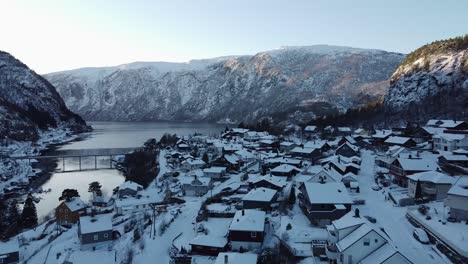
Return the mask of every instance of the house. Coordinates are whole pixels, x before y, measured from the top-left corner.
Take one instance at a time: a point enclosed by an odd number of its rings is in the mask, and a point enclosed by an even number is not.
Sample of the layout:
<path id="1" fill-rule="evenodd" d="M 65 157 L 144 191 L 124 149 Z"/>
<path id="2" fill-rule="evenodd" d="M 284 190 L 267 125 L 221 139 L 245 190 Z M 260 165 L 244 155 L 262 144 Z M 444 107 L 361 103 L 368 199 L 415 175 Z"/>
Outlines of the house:
<path id="1" fill-rule="evenodd" d="M 347 142 L 351 144 L 351 145 L 355 145 L 357 143 L 355 139 L 353 137 L 349 136 L 345 136 L 343 137 L 338 141 L 338 145 L 341 145 Z"/>
<path id="2" fill-rule="evenodd" d="M 351 210 L 352 201 L 343 183 L 339 182 L 331 182 L 324 184 L 319 183 L 303 182 L 299 188 L 301 193 L 298 196 L 300 206 L 304 213 L 312 224 L 324 227 L 332 221 L 340 218 Z"/>
<path id="3" fill-rule="evenodd" d="M 350 135 L 351 135 L 352 131 L 351 128 L 347 127 L 338 127 L 337 130 L 339 135 L 345 136 Z"/>
<path id="4" fill-rule="evenodd" d="M 279 149 L 280 145 L 280 142 L 276 140 L 268 139 L 262 139 L 264 140 L 260 140 L 259 143 L 260 148 L 268 150 L 275 150 Z"/>
<path id="5" fill-rule="evenodd" d="M 225 154 L 234 154 L 235 152 L 240 150 L 243 149 L 241 144 L 226 144 L 223 146 L 222 153 Z"/>
<path id="6" fill-rule="evenodd" d="M 313 166 L 308 169 L 306 173 L 311 175 L 310 179 L 307 181 L 310 182 L 321 183 L 338 182 L 341 180 L 341 176 L 337 174 L 330 170 L 328 170 L 319 165 L 315 166 Z"/>
<path id="7" fill-rule="evenodd" d="M 353 131 L 354 135 L 364 136 L 368 136 L 369 132 L 366 130 L 362 128 L 359 128 Z"/>
<path id="8" fill-rule="evenodd" d="M 438 127 L 447 129 L 458 130 L 467 130 L 468 128 L 468 123 L 464 121 L 446 120 L 442 120 L 430 119 L 426 124 L 426 126 L 431 127 Z"/>
<path id="9" fill-rule="evenodd" d="M 184 169 L 189 171 L 197 169 L 201 169 L 202 167 L 206 165 L 206 164 L 203 160 L 199 159 L 191 159 L 191 158 L 182 162 L 182 166 Z"/>
<path id="10" fill-rule="evenodd" d="M 465 173 L 466 168 L 468 168 L 468 156 L 463 155 L 447 154 L 442 154 L 438 159 L 438 161 L 441 166 L 444 170 L 449 172 L 452 173 Z"/>
<path id="11" fill-rule="evenodd" d="M 285 141 L 281 142 L 279 147 L 280 149 L 280 151 L 288 153 L 293 149 L 298 146 L 296 145 L 298 144 L 296 144 L 292 142 Z"/>
<path id="12" fill-rule="evenodd" d="M 468 221 L 468 176 L 461 176 L 457 182 L 451 187 L 447 194 L 447 197 L 444 202 L 445 206 L 450 207 L 450 216 L 458 221 L 464 220 Z"/>
<path id="13" fill-rule="evenodd" d="M 249 132 L 249 130 L 248 129 L 240 128 L 232 128 L 231 131 L 230 130 L 232 136 L 244 137 L 245 133 Z"/>
<path id="14" fill-rule="evenodd" d="M 347 187 L 349 187 L 353 189 L 355 189 L 358 185 L 357 175 L 351 172 L 347 172 L 341 179 L 341 182 Z"/>
<path id="15" fill-rule="evenodd" d="M 309 159 L 313 160 L 315 158 L 320 156 L 320 151 L 317 149 L 313 148 L 295 147 L 290 152 L 291 156 L 293 157 L 305 159 Z"/>
<path id="16" fill-rule="evenodd" d="M 455 182 L 457 178 L 449 176 L 440 172 L 434 171 L 428 171 L 426 172 L 416 173 L 408 176 L 408 195 L 412 198 L 416 199 L 433 200 L 441 200 L 446 198 L 449 190 Z"/>
<path id="17" fill-rule="evenodd" d="M 225 251 L 227 247 L 228 242 L 226 237 L 210 235 L 199 235 L 189 242 L 189 244 L 191 247 L 191 254 L 208 255 L 213 256 L 217 256 L 221 252 Z"/>
<path id="18" fill-rule="evenodd" d="M 322 154 L 330 150 L 331 148 L 330 144 L 328 144 L 328 142 L 321 140 L 315 140 L 313 141 L 309 141 L 304 144 L 304 148 L 318 149 L 321 154 Z"/>
<path id="19" fill-rule="evenodd" d="M 375 134 L 372 135 L 372 143 L 375 145 L 382 145 L 387 138 L 394 135 L 392 131 L 390 130 L 376 130 Z"/>
<path id="20" fill-rule="evenodd" d="M 19 263 L 20 259 L 19 246 L 18 240 L 16 239 L 10 239 L 12 240 L 2 242 L 1 240 L 0 243 L 0 263 L 5 264 L 12 264 Z"/>
<path id="21" fill-rule="evenodd" d="M 266 168 L 274 168 L 280 165 L 285 164 L 286 164 L 297 167 L 298 168 L 303 166 L 303 161 L 299 159 L 288 158 L 280 157 L 277 157 L 273 158 L 269 158 L 264 160 L 262 166 Z"/>
<path id="22" fill-rule="evenodd" d="M 339 219 L 334 221 L 327 226 L 328 238 L 326 250 L 326 255 L 331 263 L 348 264 L 358 263 L 362 264 L 403 263 L 412 264 L 412 262 L 399 252 L 385 233 L 380 230 L 374 228 L 366 222 L 357 214 L 350 212 Z"/>
<path id="23" fill-rule="evenodd" d="M 238 158 L 244 162 L 251 162 L 256 160 L 256 155 L 251 151 L 244 149 L 240 150 L 239 150 L 234 153 Z"/>
<path id="24" fill-rule="evenodd" d="M 275 190 L 280 191 L 286 186 L 287 182 L 286 183 L 286 178 L 282 177 L 270 176 L 265 176 L 263 177 L 254 179 L 254 180 L 249 182 L 249 187 L 252 188 L 262 188 L 262 187 Z"/>
<path id="25" fill-rule="evenodd" d="M 265 225 L 266 213 L 263 211 L 251 209 L 243 209 L 236 212 L 232 221 L 229 227 L 228 239 L 231 245 L 231 249 L 237 251 L 252 250 L 260 248 L 263 242 L 264 238 Z"/>
<path id="26" fill-rule="evenodd" d="M 339 155 L 347 157 L 358 156 L 360 155 L 358 147 L 353 145 L 348 142 L 345 142 L 345 143 L 341 145 L 336 149 L 335 154 L 335 155 Z"/>
<path id="27" fill-rule="evenodd" d="M 126 181 L 119 186 L 118 193 L 120 197 L 127 196 L 135 196 L 138 192 L 139 191 L 143 190 L 143 186 L 132 181 Z"/>
<path id="28" fill-rule="evenodd" d="M 266 211 L 271 210 L 272 203 L 276 201 L 278 194 L 276 190 L 263 187 L 259 187 L 261 188 L 256 188 L 249 191 L 242 199 L 243 207 L 241 208 L 246 209 L 254 209 L 256 208 L 261 209 Z"/>
<path id="29" fill-rule="evenodd" d="M 211 168 L 207 168 L 203 169 L 203 175 L 204 177 L 208 177 L 214 179 L 220 179 L 224 177 L 226 173 L 226 168 L 224 167 L 209 167 Z"/>
<path id="30" fill-rule="evenodd" d="M 398 146 L 392 146 L 382 155 L 377 155 L 375 162 L 378 166 L 389 169 L 391 165 L 396 159 L 400 157 L 400 154 L 412 154 L 409 150 L 404 147 Z"/>
<path id="31" fill-rule="evenodd" d="M 212 179 L 207 177 L 187 176 L 185 177 L 181 177 L 180 180 L 182 186 L 181 186 L 183 194 L 189 196 L 201 196 L 205 194 L 212 189 Z"/>
<path id="32" fill-rule="evenodd" d="M 230 252 L 226 252 L 224 253 L 220 253 L 216 259 L 217 260 L 213 263 L 216 264 L 257 264 L 258 259 L 257 254 L 249 253 L 240 253 Z"/>
<path id="33" fill-rule="evenodd" d="M 450 151 L 450 152 L 457 149 L 468 149 L 468 135 L 466 134 L 441 133 L 434 136 L 433 137 L 433 150 L 442 151 Z"/>
<path id="34" fill-rule="evenodd" d="M 119 198 L 114 200 L 114 209 L 117 214 L 128 214 L 146 211 L 151 210 L 150 204 L 154 202 L 144 197 L 138 198 L 130 197 L 126 197 L 124 198 Z"/>
<path id="35" fill-rule="evenodd" d="M 399 158 L 394 161 L 393 162 L 390 167 L 390 172 L 394 177 L 394 181 L 399 185 L 403 187 L 407 187 L 407 176 L 416 173 L 430 171 L 436 171 L 440 170 L 440 169 L 435 160 L 429 159 L 421 159 L 411 158 L 411 154 L 409 158 Z"/>
<path id="36" fill-rule="evenodd" d="M 79 218 L 79 223 L 78 234 L 80 241 L 82 245 L 93 245 L 93 247 L 100 244 L 107 244 L 112 241 L 112 237 L 113 227 L 112 222 L 113 214 L 98 214 L 100 215 L 88 216 L 83 216 Z"/>
<path id="37" fill-rule="evenodd" d="M 82 215 L 86 213 L 86 204 L 78 197 L 74 197 L 74 198 L 64 201 L 56 208 L 55 213 L 56 220 L 58 224 L 63 225 L 67 225 L 75 223 L 77 223 L 79 219 L 80 215 Z"/>
<path id="38" fill-rule="evenodd" d="M 310 137 L 315 134 L 319 132 L 318 131 L 317 126 L 306 126 L 304 129 L 304 136 L 309 137 Z"/>
<path id="39" fill-rule="evenodd" d="M 390 136 L 383 142 L 387 145 L 396 145 L 405 147 L 409 148 L 414 147 L 416 146 L 416 142 L 412 139 L 408 137 L 392 136 Z"/>
<path id="40" fill-rule="evenodd" d="M 227 171 L 238 171 L 240 168 L 242 164 L 242 160 L 241 162 L 238 157 L 234 154 L 225 154 L 214 161 L 213 164 L 214 166 L 225 167 L 227 168 Z"/>
<path id="41" fill-rule="evenodd" d="M 290 178 L 291 177 L 297 174 L 302 171 L 300 169 L 294 166 L 287 164 L 282 164 L 272 169 L 270 172 L 272 176 L 281 176 Z"/>

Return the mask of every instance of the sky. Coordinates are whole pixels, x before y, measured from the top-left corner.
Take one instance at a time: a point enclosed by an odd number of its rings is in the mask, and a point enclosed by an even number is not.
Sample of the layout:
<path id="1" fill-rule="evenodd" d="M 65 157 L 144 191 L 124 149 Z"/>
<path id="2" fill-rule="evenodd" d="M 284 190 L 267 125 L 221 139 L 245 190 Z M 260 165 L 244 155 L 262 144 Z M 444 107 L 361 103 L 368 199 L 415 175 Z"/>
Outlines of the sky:
<path id="1" fill-rule="evenodd" d="M 252 54 L 285 46 L 325 44 L 378 49 L 406 53 L 432 41 L 468 34 L 468 1 L 460 0 L 322 0 L 169 0 L 165 1 L 153 0 L 0 0 L 0 49 L 10 53 L 39 73 L 44 73 L 93 66 L 112 66 L 137 61 L 167 61 L 182 62 L 190 60 L 230 55 Z"/>

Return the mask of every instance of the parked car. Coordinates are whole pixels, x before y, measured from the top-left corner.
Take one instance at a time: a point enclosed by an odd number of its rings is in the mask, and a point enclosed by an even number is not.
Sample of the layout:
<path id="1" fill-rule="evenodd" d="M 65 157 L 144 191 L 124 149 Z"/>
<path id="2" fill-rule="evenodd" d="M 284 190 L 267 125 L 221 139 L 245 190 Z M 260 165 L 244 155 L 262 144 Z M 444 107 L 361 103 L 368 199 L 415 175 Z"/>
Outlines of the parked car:
<path id="1" fill-rule="evenodd" d="M 413 234 L 414 238 L 423 244 L 429 244 L 430 241 L 428 236 L 424 229 L 419 228 L 415 228 L 413 232 Z"/>
<path id="2" fill-rule="evenodd" d="M 376 218 L 369 216 L 365 215 L 364 218 L 366 218 L 369 222 L 374 223 L 378 222 L 377 221 Z"/>

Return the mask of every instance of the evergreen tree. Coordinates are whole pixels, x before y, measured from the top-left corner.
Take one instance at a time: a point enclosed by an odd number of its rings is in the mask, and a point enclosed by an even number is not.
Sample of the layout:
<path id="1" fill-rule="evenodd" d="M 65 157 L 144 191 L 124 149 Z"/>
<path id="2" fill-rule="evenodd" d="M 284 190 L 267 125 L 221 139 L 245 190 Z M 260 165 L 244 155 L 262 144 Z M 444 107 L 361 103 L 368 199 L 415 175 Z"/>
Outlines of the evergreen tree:
<path id="1" fill-rule="evenodd" d="M 192 156 L 196 158 L 199 156 L 199 148 L 196 144 L 192 152 Z"/>
<path id="2" fill-rule="evenodd" d="M 29 194 L 25 202 L 23 210 L 21 216 L 21 226 L 24 228 L 31 228 L 37 226 L 38 222 L 37 211 L 31 194 Z"/>
<path id="3" fill-rule="evenodd" d="M 102 191 L 101 189 L 102 187 L 99 182 L 95 181 L 96 182 L 91 182 L 89 185 L 88 192 L 93 193 L 93 195 L 98 196 L 102 196 Z"/>
<path id="4" fill-rule="evenodd" d="M 202 159 L 207 165 L 209 162 L 209 157 L 207 153 L 205 152 L 202 157 Z"/>
<path id="5" fill-rule="evenodd" d="M 59 198 L 60 201 L 64 200 L 68 201 L 75 197 L 81 197 L 76 189 L 65 189 L 62 193 L 62 194 Z"/>
<path id="6" fill-rule="evenodd" d="M 294 204 L 296 200 L 295 189 L 296 188 L 292 187 L 291 190 L 289 198 L 289 204 L 293 205 Z"/>

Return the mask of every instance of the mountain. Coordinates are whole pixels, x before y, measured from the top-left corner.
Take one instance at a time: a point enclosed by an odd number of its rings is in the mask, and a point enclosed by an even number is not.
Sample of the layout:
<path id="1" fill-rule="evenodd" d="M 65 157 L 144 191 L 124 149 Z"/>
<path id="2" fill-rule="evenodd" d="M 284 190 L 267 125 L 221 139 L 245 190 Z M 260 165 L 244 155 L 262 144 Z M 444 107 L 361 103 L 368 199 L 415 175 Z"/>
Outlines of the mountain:
<path id="1" fill-rule="evenodd" d="M 40 75 L 37 74 L 21 62 L 8 53 L 0 51 L 0 138 L 6 137 L 17 140 L 36 140 L 41 130 L 46 130 L 50 128 L 62 128 L 69 129 L 73 132 L 80 132 L 88 130 L 89 128 L 81 117 L 69 110 L 60 96 L 52 85 Z"/>
<path id="2" fill-rule="evenodd" d="M 411 53 L 407 57 L 399 66 L 391 78 L 391 84 L 388 93 L 385 97 L 384 104 L 386 111 L 392 113 L 403 112 L 405 117 L 415 120 L 422 120 L 430 118 L 454 118 L 459 119 L 468 117 L 468 77 L 468 35 L 465 36 L 446 40 L 438 41 L 425 45 Z"/>
<path id="3" fill-rule="evenodd" d="M 309 120 L 315 116 L 340 111 L 381 100 L 389 87 L 388 79 L 404 58 L 403 54 L 382 51 L 323 45 L 299 47 L 285 47 L 252 55 L 226 57 L 182 63 L 135 63 L 113 67 L 97 68 L 87 68 L 48 74 L 44 76 L 56 87 L 69 108 L 89 120 L 141 121 L 156 120 L 200 121 L 254 121 L 264 117 L 272 117 L 279 120 Z"/>

